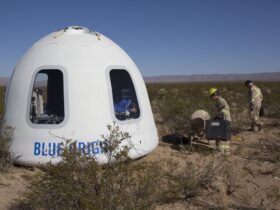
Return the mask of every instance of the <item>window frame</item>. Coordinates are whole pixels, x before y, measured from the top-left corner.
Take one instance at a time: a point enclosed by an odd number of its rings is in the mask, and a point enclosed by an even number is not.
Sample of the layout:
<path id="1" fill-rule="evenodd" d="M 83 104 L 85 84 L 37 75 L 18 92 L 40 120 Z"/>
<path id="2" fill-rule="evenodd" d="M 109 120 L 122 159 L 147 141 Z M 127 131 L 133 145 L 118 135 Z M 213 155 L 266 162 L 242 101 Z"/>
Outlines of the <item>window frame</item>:
<path id="1" fill-rule="evenodd" d="M 110 106 L 110 113 L 113 120 L 114 121 L 119 123 L 117 124 L 133 124 L 141 121 L 142 120 L 143 112 L 141 101 L 139 95 L 138 89 L 136 85 L 135 80 L 130 70 L 124 66 L 120 65 L 111 65 L 106 68 L 106 77 L 108 89 L 108 93 Z M 113 97 L 112 86 L 110 75 L 110 72 L 113 70 L 125 70 L 131 78 L 133 86 L 134 87 L 140 113 L 139 117 L 135 119 L 121 120 L 120 120 L 116 117 L 115 112 Z"/>
<path id="2" fill-rule="evenodd" d="M 28 125 L 32 128 L 39 129 L 57 129 L 61 128 L 65 126 L 69 120 L 69 101 L 68 82 L 68 75 L 66 70 L 63 66 L 55 65 L 44 65 L 36 69 L 32 76 L 29 86 L 28 96 L 27 100 L 26 117 L 26 121 Z M 37 74 L 43 70 L 48 70 L 52 71 L 53 70 L 57 70 L 61 72 L 63 76 L 63 84 L 64 104 L 64 118 L 62 122 L 58 124 L 36 124 L 31 122 L 30 117 L 30 113 L 31 101 L 32 93 L 34 86 Z"/>

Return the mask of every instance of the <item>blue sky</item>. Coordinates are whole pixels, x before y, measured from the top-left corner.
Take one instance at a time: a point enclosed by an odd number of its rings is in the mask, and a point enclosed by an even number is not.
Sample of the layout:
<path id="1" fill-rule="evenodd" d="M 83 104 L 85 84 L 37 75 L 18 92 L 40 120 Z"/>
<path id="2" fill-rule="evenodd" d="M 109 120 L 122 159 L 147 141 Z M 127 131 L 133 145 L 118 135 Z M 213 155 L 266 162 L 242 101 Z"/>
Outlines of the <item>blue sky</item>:
<path id="1" fill-rule="evenodd" d="M 109 37 L 123 48 L 133 59 L 144 76 L 179 74 L 247 73 L 280 71 L 280 1 L 276 0 L 168 0 L 73 0 L 0 0 L 0 76 L 10 76 L 12 70 L 26 50 L 36 41 L 48 33 L 58 30 L 70 25 L 81 25 L 97 31 Z"/>

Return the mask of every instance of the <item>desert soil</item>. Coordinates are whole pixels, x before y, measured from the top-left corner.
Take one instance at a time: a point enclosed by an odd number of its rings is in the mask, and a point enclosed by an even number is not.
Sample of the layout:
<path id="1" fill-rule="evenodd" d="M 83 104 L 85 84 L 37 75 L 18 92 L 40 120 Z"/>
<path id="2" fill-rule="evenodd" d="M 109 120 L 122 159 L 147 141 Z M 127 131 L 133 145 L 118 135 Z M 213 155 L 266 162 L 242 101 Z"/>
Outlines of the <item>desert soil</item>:
<path id="1" fill-rule="evenodd" d="M 19 167 L 14 166 L 9 169 L 5 172 L 4 173 L 0 173 L 0 208 L 1 210 L 8 209 L 8 207 L 14 200 L 19 198 L 20 194 L 26 189 L 26 177 L 27 177 L 36 173 L 33 169 L 29 168 Z"/>
<path id="2" fill-rule="evenodd" d="M 226 189 L 228 187 L 225 183 L 219 182 L 219 174 L 214 184 L 215 186 L 215 193 L 206 194 L 186 201 L 177 201 L 173 204 L 158 206 L 157 209 L 242 209 L 280 209 L 280 178 L 271 172 L 276 164 L 266 161 L 260 161 L 256 156 L 256 151 L 258 150 L 259 140 L 271 141 L 280 143 L 280 133 L 279 122 L 275 119 L 265 119 L 265 127 L 258 133 L 253 133 L 245 130 L 233 136 L 231 142 L 231 153 L 225 156 L 215 150 L 215 143 L 211 141 L 209 142 L 205 139 L 193 143 L 193 148 L 191 152 L 182 150 L 180 141 L 172 139 L 173 140 L 160 141 L 159 145 L 156 150 L 141 160 L 139 161 L 151 161 L 169 159 L 178 163 L 178 167 L 182 166 L 188 162 L 190 162 L 202 168 L 212 161 L 217 162 L 219 165 L 221 160 L 227 161 L 228 164 L 232 166 L 232 170 L 231 185 L 232 190 L 229 194 Z M 26 189 L 26 181 L 25 177 L 36 173 L 36 169 L 19 167 L 14 166 L 5 173 L 0 173 L 0 209 L 7 209 L 12 202 L 19 197 L 21 193 Z"/>

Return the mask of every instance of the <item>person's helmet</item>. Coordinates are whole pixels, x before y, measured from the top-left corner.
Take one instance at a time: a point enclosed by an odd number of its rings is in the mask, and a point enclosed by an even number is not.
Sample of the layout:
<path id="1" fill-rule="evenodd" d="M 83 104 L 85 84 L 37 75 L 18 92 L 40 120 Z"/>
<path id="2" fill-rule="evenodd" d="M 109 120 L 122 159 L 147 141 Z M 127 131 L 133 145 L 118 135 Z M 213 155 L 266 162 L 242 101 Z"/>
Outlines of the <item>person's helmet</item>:
<path id="1" fill-rule="evenodd" d="M 217 94 L 218 90 L 217 88 L 210 88 L 209 91 L 209 96 L 211 96 L 215 94 Z"/>
<path id="2" fill-rule="evenodd" d="M 246 86 L 251 83 L 254 83 L 250 80 L 248 80 L 245 82 L 245 86 Z"/>

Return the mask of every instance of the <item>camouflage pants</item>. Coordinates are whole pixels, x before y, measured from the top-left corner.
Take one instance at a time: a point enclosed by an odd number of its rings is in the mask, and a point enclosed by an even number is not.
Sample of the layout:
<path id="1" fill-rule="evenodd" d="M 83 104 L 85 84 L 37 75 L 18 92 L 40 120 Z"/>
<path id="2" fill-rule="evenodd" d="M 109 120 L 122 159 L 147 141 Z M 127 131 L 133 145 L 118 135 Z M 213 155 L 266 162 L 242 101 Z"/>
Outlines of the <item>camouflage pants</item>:
<path id="1" fill-rule="evenodd" d="M 260 126 L 259 113 L 260 113 L 261 105 L 259 104 L 254 106 L 253 105 L 252 109 L 249 114 L 250 114 L 251 124 L 251 128 L 253 128 L 257 126 Z"/>
<path id="2" fill-rule="evenodd" d="M 201 137 L 204 136 L 204 121 L 202 119 L 198 118 L 191 120 L 190 135 L 195 136 Z"/>
<path id="3" fill-rule="evenodd" d="M 229 152 L 230 150 L 230 146 L 229 141 L 226 141 L 216 140 L 216 149 L 221 152 L 226 153 L 224 152 Z"/>

